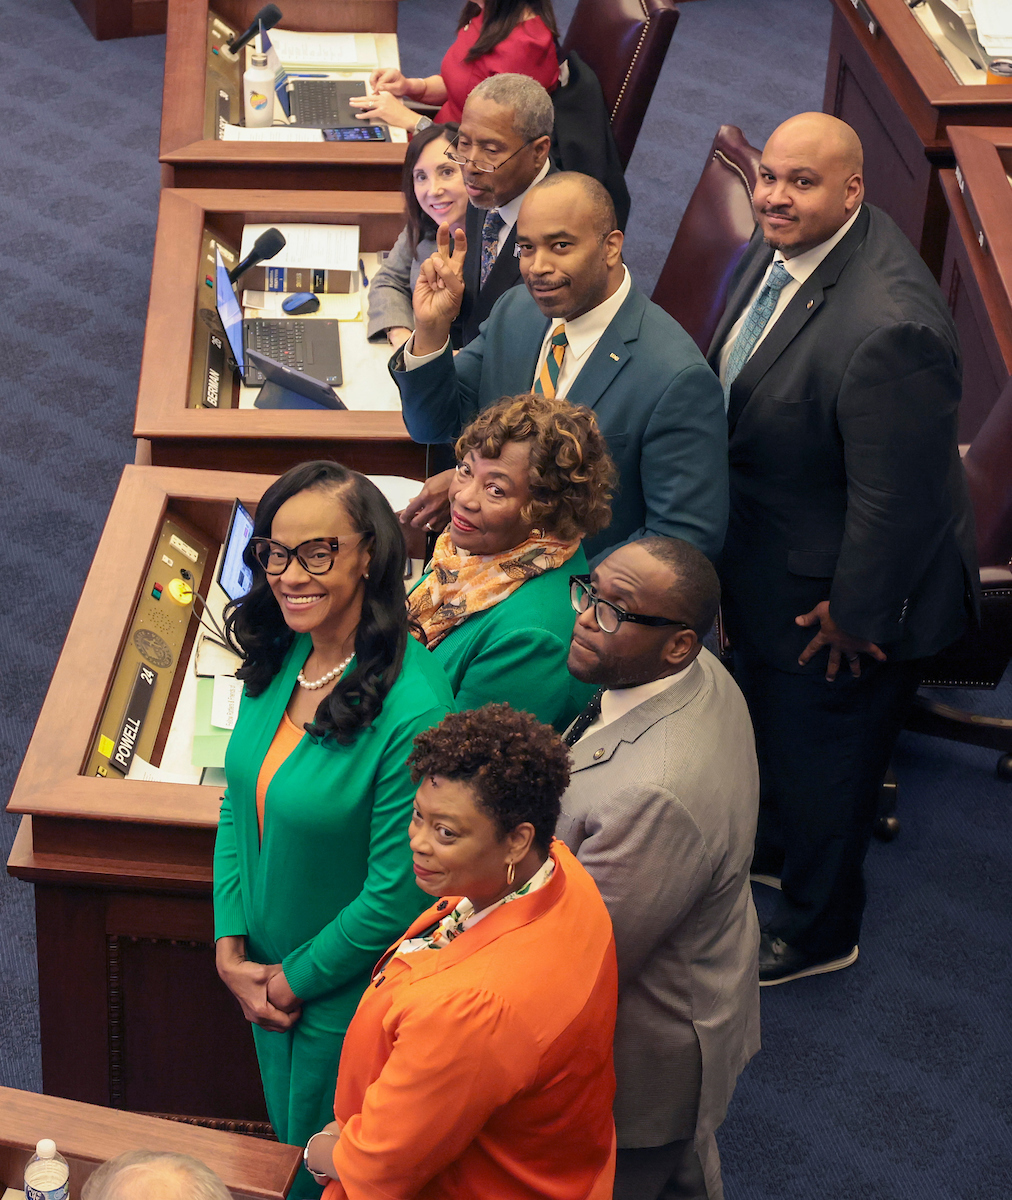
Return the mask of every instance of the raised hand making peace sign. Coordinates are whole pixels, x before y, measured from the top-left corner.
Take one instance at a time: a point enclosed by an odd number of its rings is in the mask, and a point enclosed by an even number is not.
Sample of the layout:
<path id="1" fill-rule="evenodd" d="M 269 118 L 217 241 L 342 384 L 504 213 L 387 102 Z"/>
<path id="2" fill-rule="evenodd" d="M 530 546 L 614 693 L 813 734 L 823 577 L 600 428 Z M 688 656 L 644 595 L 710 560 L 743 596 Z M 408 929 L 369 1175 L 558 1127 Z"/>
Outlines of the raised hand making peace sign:
<path id="1" fill-rule="evenodd" d="M 458 229 L 453 236 L 453 248 L 451 257 L 451 238 L 449 223 L 443 222 L 437 230 L 437 250 L 422 264 L 413 295 L 413 308 L 416 325 L 412 352 L 418 356 L 438 351 L 446 342 L 453 321 L 459 313 L 464 293 L 463 273 L 467 242 L 463 229 Z"/>

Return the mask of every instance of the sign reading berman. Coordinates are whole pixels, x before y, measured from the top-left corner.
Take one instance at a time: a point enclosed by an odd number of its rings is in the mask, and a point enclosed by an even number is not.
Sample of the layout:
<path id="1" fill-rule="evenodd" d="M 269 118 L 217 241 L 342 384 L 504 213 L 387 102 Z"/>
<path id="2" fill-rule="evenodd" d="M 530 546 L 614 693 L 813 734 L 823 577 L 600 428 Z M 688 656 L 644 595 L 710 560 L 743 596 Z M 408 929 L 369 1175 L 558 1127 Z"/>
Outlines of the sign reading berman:
<path id="1" fill-rule="evenodd" d="M 125 713 L 110 761 L 116 768 L 126 774 L 130 767 L 140 733 L 159 674 L 146 664 L 140 662 L 129 696 Z"/>

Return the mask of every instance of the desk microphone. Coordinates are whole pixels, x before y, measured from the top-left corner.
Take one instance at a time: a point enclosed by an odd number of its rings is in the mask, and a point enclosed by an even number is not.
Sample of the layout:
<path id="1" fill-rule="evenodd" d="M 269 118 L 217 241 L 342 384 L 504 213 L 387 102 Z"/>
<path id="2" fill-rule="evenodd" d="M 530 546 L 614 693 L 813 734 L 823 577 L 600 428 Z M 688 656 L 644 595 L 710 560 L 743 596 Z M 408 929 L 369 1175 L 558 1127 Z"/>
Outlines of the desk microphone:
<path id="1" fill-rule="evenodd" d="M 286 244 L 286 240 L 283 234 L 276 228 L 272 227 L 264 231 L 254 242 L 249 254 L 230 271 L 228 277 L 230 283 L 234 283 L 246 270 L 262 261 L 270 259 L 277 255 Z"/>
<path id="2" fill-rule="evenodd" d="M 248 43 L 262 29 L 267 30 L 275 26 L 282 18 L 282 12 L 275 4 L 271 3 L 260 9 L 245 32 L 231 41 L 227 46 L 228 51 L 234 54 Z"/>

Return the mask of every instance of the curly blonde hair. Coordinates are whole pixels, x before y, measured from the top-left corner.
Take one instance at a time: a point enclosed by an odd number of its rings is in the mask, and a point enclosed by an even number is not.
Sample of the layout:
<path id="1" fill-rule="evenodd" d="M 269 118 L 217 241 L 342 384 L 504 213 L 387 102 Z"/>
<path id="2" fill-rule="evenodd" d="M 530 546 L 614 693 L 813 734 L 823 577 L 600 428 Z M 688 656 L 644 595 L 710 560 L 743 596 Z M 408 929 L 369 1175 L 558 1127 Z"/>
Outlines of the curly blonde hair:
<path id="1" fill-rule="evenodd" d="M 533 527 L 542 527 L 564 540 L 594 535 L 607 527 L 611 519 L 610 501 L 616 478 L 616 471 L 592 410 L 537 393 L 503 397 L 479 415 L 459 436 L 454 450 L 459 462 L 471 451 L 484 458 L 497 459 L 508 442 L 530 443 L 529 478 L 531 497 L 522 510 L 522 518 Z"/>

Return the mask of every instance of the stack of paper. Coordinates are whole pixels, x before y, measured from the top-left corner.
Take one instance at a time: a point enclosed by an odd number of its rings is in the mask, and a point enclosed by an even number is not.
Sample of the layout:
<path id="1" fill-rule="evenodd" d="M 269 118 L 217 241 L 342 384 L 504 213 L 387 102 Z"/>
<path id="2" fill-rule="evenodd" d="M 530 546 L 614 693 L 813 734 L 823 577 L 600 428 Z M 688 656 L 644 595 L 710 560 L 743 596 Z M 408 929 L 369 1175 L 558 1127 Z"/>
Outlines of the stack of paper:
<path id="1" fill-rule="evenodd" d="M 1012 57 L 1012 4 L 1007 0 L 969 0 L 969 6 L 976 24 L 977 37 L 986 53 L 992 58 L 1000 57 L 1005 58 Z"/>
<path id="2" fill-rule="evenodd" d="M 271 267 L 286 269 L 292 268 L 358 272 L 360 227 L 356 225 L 307 224 L 248 224 L 243 229 L 240 257 L 244 258 L 249 254 L 256 239 L 269 228 L 277 228 L 286 239 L 286 245 L 268 262 Z"/>
<path id="3" fill-rule="evenodd" d="M 321 129 L 282 125 L 277 125 L 261 128 L 251 128 L 226 124 L 221 127 L 221 140 L 244 142 L 323 142 L 323 134 Z"/>
<path id="4" fill-rule="evenodd" d="M 302 33 L 274 28 L 269 35 L 283 65 L 288 68 L 354 67 L 376 67 L 378 62 L 375 38 L 370 34 L 338 33 Z"/>

